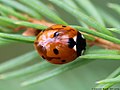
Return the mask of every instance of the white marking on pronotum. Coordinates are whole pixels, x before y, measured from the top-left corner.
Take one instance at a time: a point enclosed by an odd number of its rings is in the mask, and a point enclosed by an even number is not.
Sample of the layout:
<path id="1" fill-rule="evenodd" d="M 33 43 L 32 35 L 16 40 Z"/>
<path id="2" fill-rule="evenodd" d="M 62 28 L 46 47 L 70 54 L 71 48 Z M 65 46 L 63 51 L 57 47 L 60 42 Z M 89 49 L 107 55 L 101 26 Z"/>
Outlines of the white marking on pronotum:
<path id="1" fill-rule="evenodd" d="M 84 40 L 86 38 L 81 34 L 81 36 Z M 79 33 L 81 33 L 80 30 Z"/>
<path id="2" fill-rule="evenodd" d="M 82 55 L 84 52 L 84 50 L 82 50 L 81 53 Z"/>
<path id="3" fill-rule="evenodd" d="M 84 39 L 86 38 L 82 35 L 80 36 Z"/>
<path id="4" fill-rule="evenodd" d="M 76 43 L 77 36 L 74 36 L 73 39 Z"/>
<path id="5" fill-rule="evenodd" d="M 76 43 L 77 37 L 78 36 L 75 36 L 74 35 L 73 39 Z M 76 45 L 72 48 L 76 51 L 77 51 L 76 46 Z"/>
<path id="6" fill-rule="evenodd" d="M 72 48 L 76 51 L 78 51 L 76 49 L 76 45 Z"/>

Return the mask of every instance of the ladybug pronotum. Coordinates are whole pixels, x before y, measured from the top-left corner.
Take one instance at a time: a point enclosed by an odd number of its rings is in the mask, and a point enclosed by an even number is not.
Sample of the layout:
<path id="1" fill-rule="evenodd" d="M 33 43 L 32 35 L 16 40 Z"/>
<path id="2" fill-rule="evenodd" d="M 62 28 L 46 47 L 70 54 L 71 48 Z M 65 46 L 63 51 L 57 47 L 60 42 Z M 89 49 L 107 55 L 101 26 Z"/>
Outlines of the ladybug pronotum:
<path id="1" fill-rule="evenodd" d="M 81 55 L 85 49 L 86 45 L 86 41 L 83 37 L 80 32 L 69 26 L 59 25 L 54 25 L 50 27 L 45 30 L 42 31 L 38 34 L 34 43 L 34 45 L 36 49 L 42 58 L 47 60 L 49 62 L 55 64 L 64 64 L 70 62 L 74 60 L 78 57 L 81 56 Z"/>

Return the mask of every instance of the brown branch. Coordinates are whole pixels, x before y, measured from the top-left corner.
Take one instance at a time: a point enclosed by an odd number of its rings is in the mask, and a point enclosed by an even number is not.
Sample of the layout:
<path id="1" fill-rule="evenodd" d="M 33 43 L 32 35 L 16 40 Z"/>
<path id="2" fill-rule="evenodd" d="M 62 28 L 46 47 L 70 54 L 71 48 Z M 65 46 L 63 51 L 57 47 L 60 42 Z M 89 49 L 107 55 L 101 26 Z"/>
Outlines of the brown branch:
<path id="1" fill-rule="evenodd" d="M 93 41 L 87 40 L 87 42 L 90 47 L 95 45 L 98 46 L 102 47 L 106 49 L 111 49 L 120 50 L 120 45 L 114 43 L 101 38 L 95 36 L 91 36 L 95 38 L 95 40 Z M 41 30 L 37 30 L 33 28 L 29 28 L 21 26 L 21 27 L 15 29 L 18 30 L 22 28 L 26 28 L 26 31 L 24 32 L 23 33 L 24 36 L 36 36 L 40 31 Z M 44 20 L 38 20 L 31 18 L 30 17 L 29 22 L 31 22 L 37 24 L 39 24 L 44 25 L 49 27 L 55 24 L 48 22 Z M 90 28 L 91 30 L 95 30 L 96 29 Z"/>
<path id="2" fill-rule="evenodd" d="M 90 46 L 94 46 L 94 45 L 102 47 L 108 49 L 120 50 L 120 45 L 114 43 L 109 41 L 105 40 L 104 39 L 93 36 L 95 39 L 96 40 L 92 41 L 87 40 L 87 42 L 89 45 Z"/>
<path id="3" fill-rule="evenodd" d="M 29 28 L 24 26 L 20 26 L 20 27 L 14 29 L 14 31 L 18 31 L 24 29 L 25 29 L 25 30 L 22 35 L 27 36 L 35 36 L 42 30 L 38 30 L 34 28 Z M 38 24 L 50 27 L 51 26 L 55 24 L 48 22 L 44 20 L 39 20 L 31 18 L 30 17 L 28 21 L 34 23 L 34 24 Z"/>

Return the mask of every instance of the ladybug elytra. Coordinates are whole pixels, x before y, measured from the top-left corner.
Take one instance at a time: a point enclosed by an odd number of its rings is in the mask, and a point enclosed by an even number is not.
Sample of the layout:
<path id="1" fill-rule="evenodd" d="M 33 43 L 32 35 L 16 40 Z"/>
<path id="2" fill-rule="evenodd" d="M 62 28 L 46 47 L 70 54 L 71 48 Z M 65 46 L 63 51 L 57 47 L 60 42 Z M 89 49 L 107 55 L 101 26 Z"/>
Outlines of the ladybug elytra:
<path id="1" fill-rule="evenodd" d="M 50 27 L 45 30 L 42 31 L 38 34 L 34 43 L 34 45 L 36 49 L 42 58 L 47 60 L 49 62 L 55 64 L 64 64 L 70 62 L 74 60 L 78 57 L 81 56 L 82 53 L 85 49 L 86 45 L 86 41 L 82 36 L 80 32 L 69 26 L 59 25 L 54 25 Z"/>

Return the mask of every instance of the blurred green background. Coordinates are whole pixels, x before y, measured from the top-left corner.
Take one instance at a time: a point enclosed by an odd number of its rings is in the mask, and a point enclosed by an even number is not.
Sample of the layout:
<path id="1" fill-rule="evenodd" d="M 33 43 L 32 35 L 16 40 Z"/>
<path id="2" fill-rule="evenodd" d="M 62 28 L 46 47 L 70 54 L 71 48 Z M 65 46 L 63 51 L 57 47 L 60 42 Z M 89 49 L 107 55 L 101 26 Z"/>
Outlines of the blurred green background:
<path id="1" fill-rule="evenodd" d="M 90 63 L 72 70 L 66 72 L 60 75 L 56 76 L 55 77 L 45 81 L 41 83 L 36 84 L 31 86 L 23 87 L 20 86 L 20 84 L 26 77 L 7 80 L 0 80 L 0 90 L 20 90 L 91 90 L 96 86 L 95 82 L 99 80 L 101 80 L 105 78 L 111 73 L 119 66 L 120 66 L 120 61 L 106 60 L 97 60 Z M 18 43 L 14 43 L 12 44 L 7 45 L 3 46 L 0 46 L 0 61 L 1 63 L 13 58 L 21 55 L 27 52 L 34 50 L 34 48 L 32 44 Z M 101 7 L 107 10 L 116 18 L 120 19 L 115 13 L 106 6 L 108 2 L 120 4 L 120 0 L 91 0 L 96 7 Z M 77 24 L 77 23 L 71 16 L 71 20 L 68 19 L 70 18 L 67 18 L 68 13 L 64 13 L 66 14 L 62 15 L 65 20 L 70 22 L 68 23 L 71 24 Z M 48 0 L 41 0 L 43 1 L 47 3 L 48 3 Z M 113 86 L 116 87 L 120 87 L 118 84 L 117 86 Z M 30 62 L 33 63 L 35 62 Z M 63 12 L 62 10 L 61 12 Z"/>
<path id="2" fill-rule="evenodd" d="M 105 78 L 111 73 L 120 65 L 120 61 L 106 60 L 97 60 L 90 63 L 80 67 L 66 72 L 60 75 L 56 76 L 55 77 L 45 81 L 41 83 L 36 84 L 31 86 L 23 87 L 20 86 L 20 83 L 27 79 L 26 78 L 26 77 L 19 78 L 7 80 L 0 80 L 0 90 L 19 90 L 91 90 L 96 86 L 95 82 L 97 81 Z M 34 45 L 25 44 L 17 43 L 19 44 L 14 44 L 3 46 L 0 49 L 1 53 L 0 51 L 1 62 L 5 62 L 4 61 L 18 56 L 24 54 L 24 53 L 34 49 L 33 46 Z M 34 62 L 30 62 L 33 63 L 34 65 Z M 118 86 L 115 87 L 119 87 L 119 84 Z"/>

